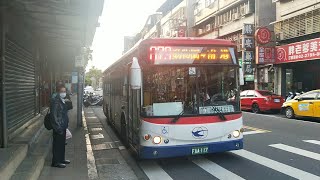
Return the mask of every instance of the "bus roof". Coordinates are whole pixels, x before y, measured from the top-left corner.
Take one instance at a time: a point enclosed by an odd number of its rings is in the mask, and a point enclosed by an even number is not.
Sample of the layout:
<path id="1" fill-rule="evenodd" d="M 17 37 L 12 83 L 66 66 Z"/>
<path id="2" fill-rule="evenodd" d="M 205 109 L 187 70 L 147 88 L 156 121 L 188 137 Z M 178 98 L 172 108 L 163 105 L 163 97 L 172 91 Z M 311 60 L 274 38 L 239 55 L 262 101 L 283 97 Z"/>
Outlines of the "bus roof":
<path id="1" fill-rule="evenodd" d="M 229 40 L 216 39 L 212 39 L 194 38 L 189 37 L 187 38 L 162 38 L 146 39 L 140 42 L 142 43 L 139 44 L 161 44 L 180 45 L 209 45 L 207 44 L 213 45 L 230 46 L 234 46 L 236 45 Z"/>
<path id="2" fill-rule="evenodd" d="M 186 37 L 188 38 L 151 38 L 143 40 L 141 40 L 138 42 L 118 60 L 108 67 L 104 72 L 105 73 L 116 66 L 117 65 L 124 59 L 142 45 L 218 45 L 230 47 L 231 46 L 235 46 L 235 45 L 232 41 L 228 40 L 218 39 L 207 39 L 191 37 Z"/>

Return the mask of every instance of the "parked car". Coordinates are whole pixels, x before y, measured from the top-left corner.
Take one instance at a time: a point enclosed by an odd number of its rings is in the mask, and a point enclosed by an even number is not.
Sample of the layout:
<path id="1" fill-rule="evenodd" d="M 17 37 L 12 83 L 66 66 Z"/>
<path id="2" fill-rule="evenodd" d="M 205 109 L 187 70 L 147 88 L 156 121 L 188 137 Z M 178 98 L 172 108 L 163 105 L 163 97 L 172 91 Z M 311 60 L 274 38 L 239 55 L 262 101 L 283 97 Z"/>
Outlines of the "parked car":
<path id="1" fill-rule="evenodd" d="M 284 103 L 282 107 L 285 113 L 285 116 L 290 119 L 296 117 L 294 116 L 313 117 L 320 118 L 320 89 L 318 90 L 310 91 L 303 94 L 299 96 L 296 96 L 295 98 Z"/>
<path id="2" fill-rule="evenodd" d="M 250 110 L 255 113 L 258 113 L 262 111 L 280 111 L 284 102 L 284 99 L 280 96 L 276 95 L 269 91 L 261 90 L 247 90 L 240 93 L 241 103 L 241 110 Z"/>

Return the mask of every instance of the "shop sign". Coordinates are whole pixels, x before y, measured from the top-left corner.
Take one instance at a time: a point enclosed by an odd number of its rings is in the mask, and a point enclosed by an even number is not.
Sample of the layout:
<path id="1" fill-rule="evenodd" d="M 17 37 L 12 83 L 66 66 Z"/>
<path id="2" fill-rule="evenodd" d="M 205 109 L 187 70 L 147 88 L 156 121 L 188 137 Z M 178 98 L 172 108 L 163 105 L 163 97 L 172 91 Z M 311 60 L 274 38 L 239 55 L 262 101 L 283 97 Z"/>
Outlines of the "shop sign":
<path id="1" fill-rule="evenodd" d="M 275 48 L 273 47 L 256 47 L 256 64 L 274 64 L 275 62 Z"/>
<path id="2" fill-rule="evenodd" d="M 72 72 L 71 76 L 72 74 L 72 79 L 71 80 L 72 82 L 70 83 L 78 83 L 78 72 Z"/>
<path id="3" fill-rule="evenodd" d="M 309 40 L 290 44 L 277 47 L 276 48 L 276 63 L 283 63 L 301 61 L 317 59 L 320 59 L 320 38 L 316 38 L 316 39 Z"/>
<path id="4" fill-rule="evenodd" d="M 250 37 L 246 37 L 244 38 L 243 39 L 243 45 L 244 49 L 254 49 L 254 38 Z"/>
<path id="5" fill-rule="evenodd" d="M 252 36 L 254 35 L 254 24 L 244 24 L 243 29 L 243 35 L 247 35 Z"/>
<path id="6" fill-rule="evenodd" d="M 254 81 L 254 75 L 246 75 L 245 77 L 245 81 L 248 81 L 246 82 L 250 81 Z"/>
<path id="7" fill-rule="evenodd" d="M 257 29 L 255 33 L 255 38 L 258 44 L 266 44 L 270 42 L 271 40 L 271 31 L 266 27 L 262 27 L 258 29 Z"/>
<path id="8" fill-rule="evenodd" d="M 77 56 L 75 56 L 75 67 L 84 67 L 85 66 L 85 62 L 83 56 L 81 55 Z"/>
<path id="9" fill-rule="evenodd" d="M 253 75 L 253 63 L 252 65 L 253 61 L 254 55 L 253 51 L 244 51 L 243 54 L 243 65 L 244 73 L 245 77 L 247 75 Z"/>
<path id="10" fill-rule="evenodd" d="M 242 69 L 243 66 L 243 62 L 242 59 L 237 60 L 239 61 L 239 65 Z"/>

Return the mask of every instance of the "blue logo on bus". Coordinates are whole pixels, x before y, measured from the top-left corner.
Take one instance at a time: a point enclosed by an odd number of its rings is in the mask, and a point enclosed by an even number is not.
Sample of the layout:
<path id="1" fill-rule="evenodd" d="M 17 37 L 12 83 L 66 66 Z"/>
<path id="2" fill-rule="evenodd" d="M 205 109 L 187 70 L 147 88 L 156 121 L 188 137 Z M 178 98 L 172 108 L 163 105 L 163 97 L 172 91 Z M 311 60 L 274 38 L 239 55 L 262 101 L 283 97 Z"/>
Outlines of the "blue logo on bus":
<path id="1" fill-rule="evenodd" d="M 192 136 L 197 139 L 203 139 L 207 137 L 208 135 L 208 129 L 205 127 L 195 127 L 192 131 Z"/>

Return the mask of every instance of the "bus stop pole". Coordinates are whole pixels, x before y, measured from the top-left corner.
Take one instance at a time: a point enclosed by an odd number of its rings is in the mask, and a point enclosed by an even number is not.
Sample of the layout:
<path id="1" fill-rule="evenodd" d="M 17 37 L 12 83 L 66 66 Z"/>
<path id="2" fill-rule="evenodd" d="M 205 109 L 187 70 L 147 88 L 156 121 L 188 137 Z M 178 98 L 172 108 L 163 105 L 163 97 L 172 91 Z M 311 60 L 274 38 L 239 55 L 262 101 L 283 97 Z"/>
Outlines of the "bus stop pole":
<path id="1" fill-rule="evenodd" d="M 83 73 L 82 68 L 78 68 L 78 87 L 77 94 L 78 94 L 77 99 L 78 103 L 77 101 L 77 127 L 82 127 L 82 107 L 83 85 Z"/>

